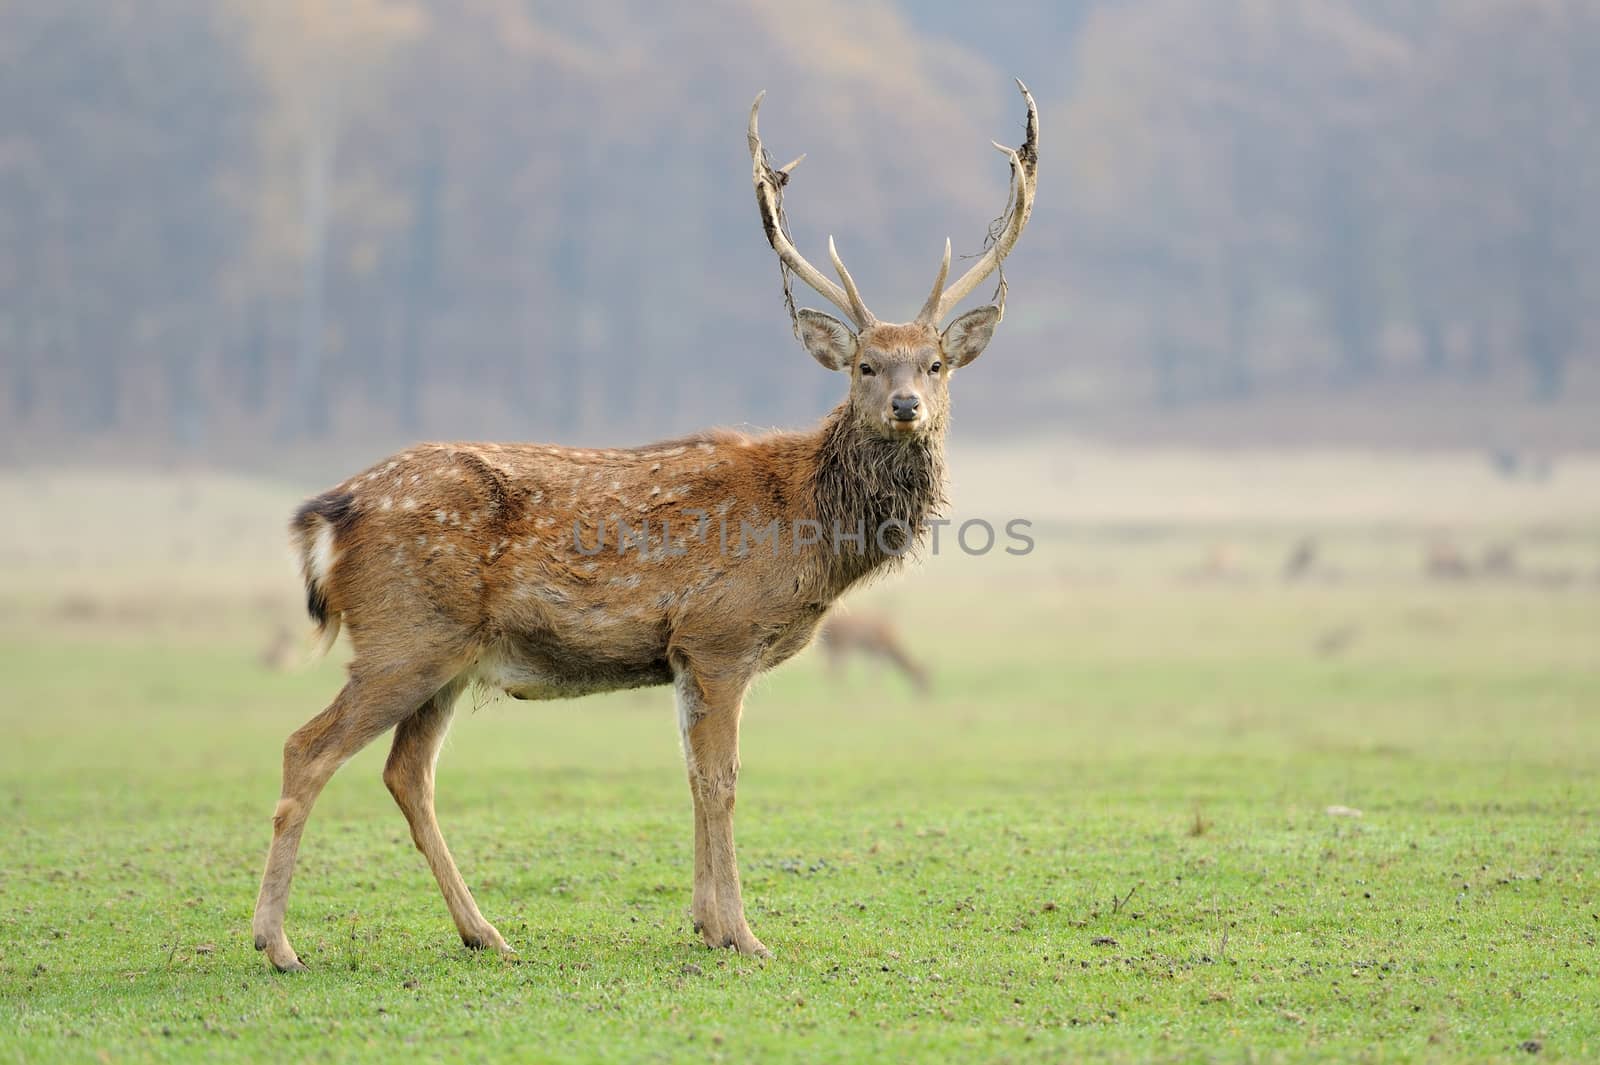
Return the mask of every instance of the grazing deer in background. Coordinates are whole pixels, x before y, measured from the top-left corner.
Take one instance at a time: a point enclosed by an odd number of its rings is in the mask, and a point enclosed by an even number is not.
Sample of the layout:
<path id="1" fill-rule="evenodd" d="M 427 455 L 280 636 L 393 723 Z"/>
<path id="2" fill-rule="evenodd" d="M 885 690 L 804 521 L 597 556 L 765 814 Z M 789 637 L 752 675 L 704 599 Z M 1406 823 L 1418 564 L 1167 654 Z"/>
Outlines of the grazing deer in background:
<path id="1" fill-rule="evenodd" d="M 272 672 L 283 672 L 288 670 L 296 663 L 300 650 L 300 642 L 295 637 L 289 626 L 280 624 L 276 628 L 271 639 L 258 655 L 258 662 L 263 669 Z"/>
<path id="2" fill-rule="evenodd" d="M 941 331 L 938 323 L 1002 264 L 1029 220 L 1036 188 L 1037 114 L 1032 96 L 1018 82 L 1027 105 L 1026 141 L 1012 151 L 1009 209 L 988 249 L 948 288 L 949 242 L 931 294 L 913 322 L 891 325 L 873 317 L 829 241 L 842 289 L 802 258 L 785 232 L 780 197 L 794 165 L 773 169 L 757 136 L 758 97 L 747 125 L 756 196 L 766 238 L 779 258 L 786 293 L 791 272 L 844 312 L 850 324 L 809 308 L 795 313 L 796 334 L 818 363 L 849 375 L 848 397 L 813 430 L 748 436 L 723 430 L 633 449 L 593 450 L 522 444 L 426 444 L 398 454 L 305 503 L 292 522 L 311 614 L 329 644 L 343 625 L 354 649 L 347 683 L 329 707 L 291 735 L 284 745 L 282 790 L 253 923 L 255 945 L 279 971 L 304 968 L 284 932 L 284 913 L 298 844 L 315 799 L 340 765 L 386 730 L 396 731 L 383 776 L 445 896 L 454 923 L 467 947 L 509 950 L 501 934 L 483 917 L 446 847 L 434 813 L 434 765 L 459 692 L 473 681 L 523 699 L 551 699 L 646 685 L 673 684 L 694 809 L 693 925 L 708 945 L 768 955 L 746 922 L 735 858 L 733 823 L 742 699 L 753 679 L 806 647 L 826 610 L 851 586 L 891 567 L 918 542 L 942 502 L 949 377 L 982 353 L 1003 313 L 1003 279 L 997 304 L 966 312 Z"/>
<path id="3" fill-rule="evenodd" d="M 1308 535 L 1302 537 L 1295 543 L 1285 561 L 1282 572 L 1282 578 L 1286 581 L 1294 581 L 1302 579 L 1310 575 L 1316 565 L 1319 549 L 1317 539 Z"/>
<path id="4" fill-rule="evenodd" d="M 1464 580 L 1473 577 L 1472 565 L 1465 554 L 1453 540 L 1443 536 L 1435 536 L 1425 543 L 1423 565 L 1424 574 L 1431 578 L 1445 580 Z"/>
<path id="5" fill-rule="evenodd" d="M 900 671 L 920 694 L 931 690 L 928 669 L 907 652 L 891 618 L 874 612 L 832 615 L 822 627 L 820 640 L 828 661 L 830 671 L 836 679 L 842 675 L 846 659 L 853 654 L 883 659 Z"/>

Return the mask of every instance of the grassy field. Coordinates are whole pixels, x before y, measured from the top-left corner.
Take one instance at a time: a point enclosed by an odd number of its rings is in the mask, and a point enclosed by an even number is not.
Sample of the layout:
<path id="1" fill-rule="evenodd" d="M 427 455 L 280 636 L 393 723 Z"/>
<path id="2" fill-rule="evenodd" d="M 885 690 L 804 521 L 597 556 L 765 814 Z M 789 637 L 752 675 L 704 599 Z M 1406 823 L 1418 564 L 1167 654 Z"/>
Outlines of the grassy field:
<path id="1" fill-rule="evenodd" d="M 1455 1060 L 1600 1058 L 1600 586 L 1591 579 L 1600 544 L 1593 530 L 1486 530 L 1474 543 L 1514 533 L 1533 578 L 1434 583 L 1416 573 L 1423 530 L 1350 528 L 1323 543 L 1333 577 L 1285 585 L 1275 571 L 1296 529 L 1046 529 L 1030 557 L 938 558 L 864 598 L 899 615 L 911 647 L 934 668 L 935 694 L 921 701 L 897 678 L 859 667 L 837 685 L 810 653 L 763 681 L 747 703 L 738 837 L 751 925 L 778 956 L 763 963 L 703 948 L 688 926 L 691 824 L 670 696 L 662 689 L 548 705 L 465 698 L 440 765 L 440 820 L 484 911 L 521 952 L 515 961 L 466 952 L 381 780 L 382 740 L 336 775 L 310 821 L 289 910 L 289 933 L 312 973 L 274 976 L 250 946 L 249 923 L 284 738 L 338 689 L 340 655 L 299 672 L 264 670 L 256 655 L 296 598 L 288 564 L 257 557 L 255 507 L 273 516 L 272 542 L 292 493 L 266 493 L 182 550 L 154 543 L 139 560 L 75 556 L 71 530 L 13 547 L 0 604 L 0 729 L 0 1058 L 11 1060 L 380 1059 L 404 1050 L 438 1060 Z"/>

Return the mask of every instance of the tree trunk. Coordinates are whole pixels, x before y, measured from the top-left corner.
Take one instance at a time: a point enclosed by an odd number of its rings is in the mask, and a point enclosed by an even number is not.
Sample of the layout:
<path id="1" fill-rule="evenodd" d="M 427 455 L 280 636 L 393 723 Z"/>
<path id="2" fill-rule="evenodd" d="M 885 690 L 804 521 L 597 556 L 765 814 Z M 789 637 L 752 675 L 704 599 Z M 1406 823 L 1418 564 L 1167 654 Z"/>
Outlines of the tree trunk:
<path id="1" fill-rule="evenodd" d="M 329 220 L 329 191 L 334 165 L 336 135 L 329 107 L 320 108 L 309 135 L 304 163 L 302 190 L 303 214 L 308 245 L 303 269 L 300 317 L 289 408 L 285 413 L 284 436 L 323 436 L 328 428 L 329 411 L 323 349 L 325 286 Z"/>

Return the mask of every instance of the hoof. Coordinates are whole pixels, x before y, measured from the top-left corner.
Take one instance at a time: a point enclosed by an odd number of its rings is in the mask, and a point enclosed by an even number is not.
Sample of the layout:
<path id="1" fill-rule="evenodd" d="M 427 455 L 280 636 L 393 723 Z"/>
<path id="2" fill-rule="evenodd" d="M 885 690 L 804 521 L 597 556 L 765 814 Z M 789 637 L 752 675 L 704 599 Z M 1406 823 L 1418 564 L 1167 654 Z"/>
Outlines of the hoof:
<path id="1" fill-rule="evenodd" d="M 304 972 L 308 971 L 286 939 L 281 936 L 275 938 L 264 933 L 257 933 L 254 937 L 253 944 L 256 950 L 266 952 L 267 959 L 274 970 L 278 972 Z"/>
<path id="2" fill-rule="evenodd" d="M 702 928 L 701 934 L 708 946 L 714 949 L 719 948 L 732 949 L 742 955 L 763 958 L 772 958 L 773 954 L 748 928 L 742 925 L 730 933 L 712 935 Z"/>
<path id="3" fill-rule="evenodd" d="M 475 951 L 494 951 L 505 956 L 515 956 L 515 952 L 495 929 L 490 928 L 485 931 L 476 933 L 462 933 L 461 938 L 464 945 L 467 949 Z"/>
<path id="4" fill-rule="evenodd" d="M 752 935 L 748 940 L 735 942 L 730 945 L 739 953 L 743 955 L 765 959 L 774 958 L 773 952 Z"/>

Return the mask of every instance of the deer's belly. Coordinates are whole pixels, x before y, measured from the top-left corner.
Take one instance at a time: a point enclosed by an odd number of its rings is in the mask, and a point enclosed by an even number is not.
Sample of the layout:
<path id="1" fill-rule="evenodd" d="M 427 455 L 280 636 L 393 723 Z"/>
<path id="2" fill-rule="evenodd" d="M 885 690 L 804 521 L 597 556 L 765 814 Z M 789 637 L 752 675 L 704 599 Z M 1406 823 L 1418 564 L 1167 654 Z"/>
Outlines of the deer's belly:
<path id="1" fill-rule="evenodd" d="M 478 660 L 473 680 L 519 699 L 537 700 L 567 698 L 608 691 L 671 683 L 672 675 L 666 659 L 665 642 L 646 637 L 616 642 L 601 646 L 582 641 L 558 641 L 545 634 L 527 633 L 510 636 Z"/>

